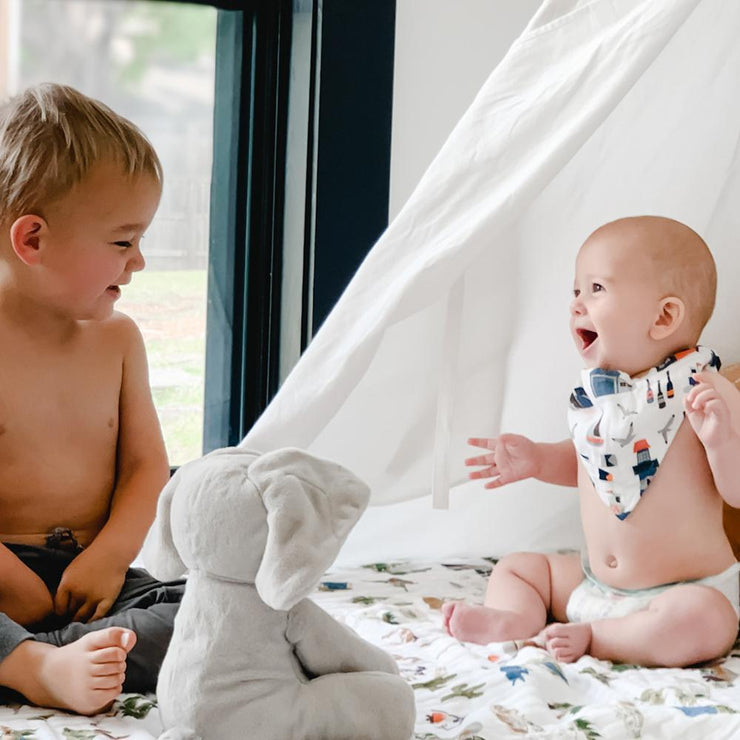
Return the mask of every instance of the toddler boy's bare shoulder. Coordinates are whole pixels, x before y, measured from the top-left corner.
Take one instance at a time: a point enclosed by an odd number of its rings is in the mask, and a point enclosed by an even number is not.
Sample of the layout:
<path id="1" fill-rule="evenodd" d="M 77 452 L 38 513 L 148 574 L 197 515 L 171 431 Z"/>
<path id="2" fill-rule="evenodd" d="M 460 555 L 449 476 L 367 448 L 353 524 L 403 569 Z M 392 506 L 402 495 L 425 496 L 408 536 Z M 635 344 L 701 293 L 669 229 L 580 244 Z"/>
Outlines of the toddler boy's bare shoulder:
<path id="1" fill-rule="evenodd" d="M 102 340 L 113 343 L 124 351 L 128 348 L 139 346 L 143 346 L 143 338 L 140 329 L 134 320 L 129 316 L 115 310 L 110 317 L 102 321 L 91 322 L 90 330 L 98 332 Z"/>

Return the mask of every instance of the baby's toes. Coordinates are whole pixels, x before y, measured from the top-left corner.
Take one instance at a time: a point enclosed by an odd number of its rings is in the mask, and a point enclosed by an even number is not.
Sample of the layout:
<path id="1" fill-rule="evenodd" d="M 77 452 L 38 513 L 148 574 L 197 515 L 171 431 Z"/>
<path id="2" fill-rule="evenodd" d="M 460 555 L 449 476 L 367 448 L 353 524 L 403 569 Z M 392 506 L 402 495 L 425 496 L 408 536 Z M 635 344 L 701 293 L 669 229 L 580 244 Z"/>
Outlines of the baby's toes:
<path id="1" fill-rule="evenodd" d="M 451 619 L 458 602 L 450 601 L 443 603 L 441 607 L 443 618 L 443 624 L 445 628 L 449 634 L 450 627 L 449 627 Z"/>

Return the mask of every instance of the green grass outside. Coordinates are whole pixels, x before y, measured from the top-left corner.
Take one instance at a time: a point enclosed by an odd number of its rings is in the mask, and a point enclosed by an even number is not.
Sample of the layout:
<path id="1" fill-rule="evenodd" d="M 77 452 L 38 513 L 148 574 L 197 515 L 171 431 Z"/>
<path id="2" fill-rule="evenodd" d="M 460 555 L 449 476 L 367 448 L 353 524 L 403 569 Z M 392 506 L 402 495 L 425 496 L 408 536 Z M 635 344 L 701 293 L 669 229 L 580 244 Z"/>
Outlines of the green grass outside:
<path id="1" fill-rule="evenodd" d="M 205 270 L 185 270 L 147 271 L 135 275 L 131 284 L 125 287 L 116 308 L 134 318 L 142 331 L 147 349 L 153 395 L 162 426 L 171 465 L 179 465 L 201 456 L 204 400 L 206 297 L 207 278 Z"/>

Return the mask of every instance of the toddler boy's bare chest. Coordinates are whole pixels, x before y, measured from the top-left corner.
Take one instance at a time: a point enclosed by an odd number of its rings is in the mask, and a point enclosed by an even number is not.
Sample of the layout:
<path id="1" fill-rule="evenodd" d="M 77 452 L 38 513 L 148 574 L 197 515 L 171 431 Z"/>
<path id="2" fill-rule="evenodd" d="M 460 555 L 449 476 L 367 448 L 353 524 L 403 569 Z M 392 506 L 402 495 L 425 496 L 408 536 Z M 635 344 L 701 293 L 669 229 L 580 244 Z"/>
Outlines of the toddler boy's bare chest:
<path id="1" fill-rule="evenodd" d="M 118 411 L 122 374 L 121 357 L 94 352 L 90 343 L 82 343 L 71 352 L 39 354 L 32 358 L 23 352 L 9 353 L 0 358 L 0 467 L 9 466 L 33 469 L 47 461 L 66 460 L 65 466 L 85 463 L 91 457 L 99 457 L 111 446 L 115 449 L 118 431 Z"/>

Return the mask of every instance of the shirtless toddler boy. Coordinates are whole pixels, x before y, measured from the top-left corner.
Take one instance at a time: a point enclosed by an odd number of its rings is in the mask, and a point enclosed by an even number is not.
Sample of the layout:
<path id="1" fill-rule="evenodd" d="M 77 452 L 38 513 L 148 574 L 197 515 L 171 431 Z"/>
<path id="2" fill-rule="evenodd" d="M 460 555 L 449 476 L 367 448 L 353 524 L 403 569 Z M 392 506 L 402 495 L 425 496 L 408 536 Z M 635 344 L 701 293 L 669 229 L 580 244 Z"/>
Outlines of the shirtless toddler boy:
<path id="1" fill-rule="evenodd" d="M 161 166 L 152 146 L 135 126 L 101 104 L 67 87 L 49 84 L 28 90 L 0 107 L 0 471 L 0 665 L 0 685 L 22 693 L 30 702 L 91 714 L 109 705 L 121 691 L 153 691 L 182 591 L 182 584 L 160 584 L 142 570 L 129 569 L 155 516 L 156 499 L 169 474 L 161 432 L 149 389 L 146 355 L 140 334 L 131 320 L 113 309 L 133 273 L 144 268 L 140 241 L 157 208 L 161 192 Z"/>
<path id="2" fill-rule="evenodd" d="M 458 639 L 480 643 L 535 639 L 557 659 L 570 663 L 586 653 L 601 659 L 652 666 L 684 666 L 720 657 L 732 647 L 738 632 L 738 565 L 722 525 L 722 501 L 740 507 L 740 476 L 736 475 L 740 445 L 740 395 L 734 386 L 716 372 L 720 362 L 711 350 L 695 345 L 714 308 L 716 277 L 714 262 L 703 240 L 687 226 L 661 217 L 637 217 L 610 222 L 591 235 L 579 251 L 570 314 L 571 334 L 587 369 L 572 395 L 568 421 L 574 439 L 553 444 L 537 443 L 518 435 L 505 434 L 495 439 L 471 439 L 470 443 L 490 450 L 465 462 L 480 467 L 470 477 L 489 478 L 487 489 L 531 477 L 561 485 L 578 486 L 586 550 L 584 555 L 520 553 L 504 557 L 492 571 L 483 607 L 451 602 L 444 605 L 445 625 Z"/>

